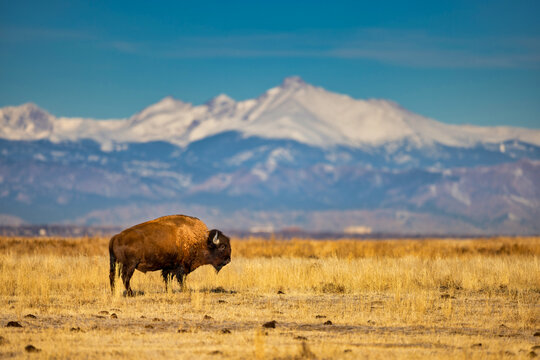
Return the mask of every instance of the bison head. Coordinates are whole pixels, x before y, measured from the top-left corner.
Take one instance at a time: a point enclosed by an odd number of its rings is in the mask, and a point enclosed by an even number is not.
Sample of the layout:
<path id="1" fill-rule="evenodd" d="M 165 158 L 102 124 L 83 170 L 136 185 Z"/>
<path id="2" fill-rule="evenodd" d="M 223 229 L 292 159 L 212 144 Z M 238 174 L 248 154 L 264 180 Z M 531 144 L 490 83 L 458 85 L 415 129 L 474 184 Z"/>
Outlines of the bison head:
<path id="1" fill-rule="evenodd" d="M 214 229 L 209 232 L 209 235 L 207 241 L 207 245 L 209 252 L 209 262 L 216 270 L 218 272 L 226 265 L 231 261 L 231 252 L 230 239 L 226 236 L 219 230 Z"/>

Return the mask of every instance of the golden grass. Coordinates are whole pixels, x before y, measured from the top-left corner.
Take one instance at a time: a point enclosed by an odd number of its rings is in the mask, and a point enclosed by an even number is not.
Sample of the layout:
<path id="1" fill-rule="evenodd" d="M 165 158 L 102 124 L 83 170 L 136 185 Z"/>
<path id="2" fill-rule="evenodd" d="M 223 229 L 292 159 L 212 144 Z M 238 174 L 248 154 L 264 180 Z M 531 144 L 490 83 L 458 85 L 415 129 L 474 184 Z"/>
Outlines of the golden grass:
<path id="1" fill-rule="evenodd" d="M 454 238 L 438 239 L 392 239 L 370 240 L 344 239 L 337 240 L 331 239 L 315 240 L 311 239 L 295 238 L 288 240 L 273 238 L 269 240 L 260 238 L 251 237 L 244 239 L 233 238 L 231 242 L 234 256 L 247 258 L 262 257 L 289 257 L 322 258 L 330 257 L 345 258 L 384 257 L 396 258 L 407 256 L 426 258 L 449 257 L 458 257 L 482 255 L 492 256 L 509 255 L 519 255 L 540 256 L 540 237 L 503 237 L 458 239 Z M 0 237 L 0 253 L 25 254 L 83 255 L 90 256 L 107 254 L 109 238 L 104 237 L 62 238 L 53 238 Z"/>
<path id="2" fill-rule="evenodd" d="M 271 358 L 460 358 L 513 358 L 540 355 L 540 337 L 534 335 L 540 328 L 540 238 L 440 239 L 420 240 L 326 241 L 303 239 L 284 240 L 232 239 L 233 261 L 217 275 L 208 265 L 189 275 L 183 292 L 176 283 L 166 292 L 159 273 L 135 273 L 131 286 L 139 295 L 133 298 L 124 297 L 120 285 L 112 296 L 108 286 L 107 238 L 61 239 L 0 238 L 0 358 L 29 356 L 37 358 Z M 23 349 L 30 343 L 42 351 L 29 354 Z M 262 323 L 276 319 L 276 329 L 263 328 Z M 10 321 L 18 321 L 23 328 L 4 327 Z M 36 318 L 24 317 L 31 312 Z"/>

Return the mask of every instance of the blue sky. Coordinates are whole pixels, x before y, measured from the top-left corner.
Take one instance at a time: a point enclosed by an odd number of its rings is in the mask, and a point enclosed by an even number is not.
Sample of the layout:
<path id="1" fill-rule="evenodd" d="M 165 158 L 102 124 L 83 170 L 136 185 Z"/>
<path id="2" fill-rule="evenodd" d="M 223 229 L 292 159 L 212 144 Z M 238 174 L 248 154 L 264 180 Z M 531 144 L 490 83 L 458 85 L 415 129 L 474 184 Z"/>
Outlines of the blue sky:
<path id="1" fill-rule="evenodd" d="M 540 128 L 540 1 L 388 1 L 384 2 L 338 1 L 222 1 L 216 2 L 80 1 L 0 1 L 0 106 L 33 102 L 57 115 L 103 118 L 126 117 L 168 95 L 199 105 L 221 92 L 239 100 L 257 96 L 267 89 L 277 85 L 287 76 L 299 75 L 307 82 L 358 98 L 382 98 L 394 100 L 409 110 L 449 123 L 488 125 L 510 125 Z"/>

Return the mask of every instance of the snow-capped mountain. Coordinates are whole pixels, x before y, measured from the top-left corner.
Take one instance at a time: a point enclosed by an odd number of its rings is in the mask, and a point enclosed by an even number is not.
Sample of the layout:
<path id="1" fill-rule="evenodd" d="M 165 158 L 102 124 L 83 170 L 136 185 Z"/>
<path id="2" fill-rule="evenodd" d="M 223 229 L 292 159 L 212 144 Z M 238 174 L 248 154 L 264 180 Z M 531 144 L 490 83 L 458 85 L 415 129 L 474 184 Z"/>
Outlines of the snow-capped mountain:
<path id="1" fill-rule="evenodd" d="M 51 137 L 53 130 L 54 122 L 55 118 L 47 112 L 41 109 L 34 104 L 29 103 L 19 106 L 11 106 L 0 109 L 0 137 L 11 140 L 34 140 Z"/>
<path id="2" fill-rule="evenodd" d="M 470 147 L 484 143 L 502 143 L 513 140 L 540 146 L 540 130 L 536 130 L 508 127 L 487 127 L 448 125 L 407 111 L 395 103 L 385 100 L 358 100 L 345 95 L 333 93 L 306 83 L 298 77 L 285 78 L 281 85 L 270 89 L 257 98 L 237 102 L 226 95 L 221 94 L 202 105 L 197 106 L 167 97 L 127 119 L 107 120 L 55 117 L 31 104 L 0 109 L 1 138 L 13 140 L 33 140 L 47 138 L 57 142 L 64 140 L 92 139 L 100 143 L 104 149 L 112 149 L 112 144 L 157 141 L 166 141 L 184 148 L 195 141 L 223 132 L 238 131 L 246 137 L 254 136 L 272 139 L 287 139 L 318 147 L 345 146 L 355 148 L 379 146 L 398 141 L 405 141 L 418 147 L 437 144 L 456 147 Z"/>
<path id="3" fill-rule="evenodd" d="M 371 228 L 374 232 L 450 234 L 539 234 L 540 227 L 540 130 L 506 127 L 486 127 L 447 125 L 410 112 L 392 102 L 384 100 L 358 100 L 310 85 L 295 76 L 254 99 L 236 101 L 223 94 L 197 106 L 168 97 L 128 118 L 103 120 L 57 117 L 31 104 L 0 109 L 0 221 L 40 223 L 71 223 L 128 225 L 169 213 L 185 213 L 205 219 L 211 225 L 232 229 L 302 227 L 309 231 L 341 231 L 345 228 Z"/>

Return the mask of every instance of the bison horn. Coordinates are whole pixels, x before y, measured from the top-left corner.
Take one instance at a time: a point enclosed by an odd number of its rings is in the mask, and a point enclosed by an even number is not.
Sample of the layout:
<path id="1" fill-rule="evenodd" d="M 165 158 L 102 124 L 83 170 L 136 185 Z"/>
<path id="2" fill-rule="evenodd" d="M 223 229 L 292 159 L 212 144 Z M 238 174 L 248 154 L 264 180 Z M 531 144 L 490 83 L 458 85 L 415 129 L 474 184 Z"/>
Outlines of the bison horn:
<path id="1" fill-rule="evenodd" d="M 217 245 L 219 244 L 218 232 L 216 231 L 215 235 L 212 241 L 213 241 L 214 244 Z"/>

